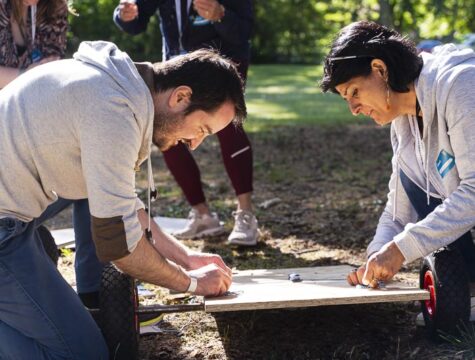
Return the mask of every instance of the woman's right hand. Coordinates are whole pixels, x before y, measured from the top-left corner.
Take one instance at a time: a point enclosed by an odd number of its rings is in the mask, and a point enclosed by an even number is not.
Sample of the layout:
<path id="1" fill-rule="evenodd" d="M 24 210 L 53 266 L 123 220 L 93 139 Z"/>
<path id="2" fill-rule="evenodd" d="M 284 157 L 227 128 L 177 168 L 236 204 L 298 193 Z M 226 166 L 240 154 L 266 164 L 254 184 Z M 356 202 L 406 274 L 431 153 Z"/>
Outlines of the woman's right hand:
<path id="1" fill-rule="evenodd" d="M 119 13 L 120 19 L 124 22 L 129 22 L 135 19 L 138 15 L 138 8 L 134 1 L 132 0 L 121 0 L 119 4 Z"/>
<path id="2" fill-rule="evenodd" d="M 359 284 L 362 284 L 362 280 L 366 269 L 366 264 L 363 264 L 365 265 L 361 265 L 358 269 L 353 269 L 347 276 L 347 280 L 350 285 L 355 286 Z"/>

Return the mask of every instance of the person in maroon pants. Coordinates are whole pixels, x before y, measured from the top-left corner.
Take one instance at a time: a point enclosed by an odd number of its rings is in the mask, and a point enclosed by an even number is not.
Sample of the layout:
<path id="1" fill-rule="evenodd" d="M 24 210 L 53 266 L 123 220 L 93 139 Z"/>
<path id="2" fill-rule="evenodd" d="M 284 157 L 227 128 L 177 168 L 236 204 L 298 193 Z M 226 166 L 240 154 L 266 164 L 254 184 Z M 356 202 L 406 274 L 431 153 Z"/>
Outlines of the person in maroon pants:
<path id="1" fill-rule="evenodd" d="M 169 59 L 199 48 L 214 48 L 237 64 L 242 78 L 246 79 L 250 53 L 250 40 L 253 22 L 252 0 L 121 0 L 114 13 L 114 21 L 119 28 L 131 34 L 137 34 L 145 31 L 150 19 L 154 14 L 158 15 L 161 26 L 164 60 Z M 232 124 L 217 133 L 225 167 L 237 197 L 238 207 L 234 213 L 235 223 L 228 240 L 231 244 L 252 246 L 257 244 L 258 234 L 258 222 L 252 210 L 251 196 L 253 189 L 253 161 L 251 144 L 242 126 L 237 127 Z M 184 140 L 179 144 L 163 153 L 165 161 L 192 208 L 186 228 L 172 234 L 181 239 L 193 239 L 221 234 L 225 231 L 216 214 L 210 212 L 202 187 L 200 171 Z"/>

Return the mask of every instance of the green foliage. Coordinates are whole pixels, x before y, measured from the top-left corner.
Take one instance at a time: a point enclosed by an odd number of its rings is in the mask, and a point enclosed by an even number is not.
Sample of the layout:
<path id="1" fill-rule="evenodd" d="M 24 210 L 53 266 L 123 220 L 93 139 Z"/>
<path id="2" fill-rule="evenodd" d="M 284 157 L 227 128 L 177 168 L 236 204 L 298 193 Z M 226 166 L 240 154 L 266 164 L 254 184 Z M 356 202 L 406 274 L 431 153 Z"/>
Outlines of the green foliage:
<path id="1" fill-rule="evenodd" d="M 475 0 L 359 0 L 322 0 L 254 0 L 255 22 L 254 35 L 252 41 L 252 63 L 320 63 L 332 40 L 340 29 L 351 22 L 364 19 L 382 22 L 411 37 L 416 41 L 422 38 L 438 38 L 448 42 L 470 32 L 475 32 Z M 112 20 L 113 11 L 119 0 L 74 0 L 73 6 L 80 16 L 70 16 L 69 52 L 75 51 L 80 41 L 101 39 L 115 42 L 136 60 L 160 61 L 161 57 L 161 36 L 157 21 L 154 16 L 145 33 L 135 36 L 124 33 L 116 27 Z"/>
<path id="2" fill-rule="evenodd" d="M 161 60 L 162 56 L 161 36 L 157 20 L 153 16 L 146 32 L 135 36 L 122 32 L 115 24 L 112 19 L 114 10 L 119 1 L 117 0 L 77 0 L 72 4 L 79 16 L 70 15 L 69 19 L 70 25 L 70 31 L 68 34 L 68 51 L 70 54 L 77 50 L 79 43 L 86 40 L 104 40 L 113 42 L 117 44 L 119 48 L 125 51 L 136 61 L 150 61 L 155 62 Z"/>
<path id="3" fill-rule="evenodd" d="M 320 90 L 318 85 L 322 72 L 322 67 L 313 65 L 251 65 L 246 93 L 246 100 L 249 116 L 246 126 L 247 131 L 258 131 L 276 125 L 291 125 L 314 124 L 324 125 L 361 120 L 352 116 L 342 98 L 333 94 L 323 94 Z"/>

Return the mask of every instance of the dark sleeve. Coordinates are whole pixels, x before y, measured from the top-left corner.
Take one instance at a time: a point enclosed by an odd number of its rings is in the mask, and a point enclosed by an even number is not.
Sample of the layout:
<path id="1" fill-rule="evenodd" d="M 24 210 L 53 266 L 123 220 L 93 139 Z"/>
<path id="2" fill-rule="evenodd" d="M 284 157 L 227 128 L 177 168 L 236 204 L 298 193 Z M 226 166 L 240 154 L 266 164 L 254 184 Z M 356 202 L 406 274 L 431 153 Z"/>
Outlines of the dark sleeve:
<path id="1" fill-rule="evenodd" d="M 116 7 L 113 14 L 113 20 L 117 27 L 123 31 L 132 35 L 136 35 L 145 31 L 149 22 L 151 17 L 155 14 L 160 3 L 160 1 L 156 0 L 137 0 L 136 3 L 138 7 L 138 17 L 130 22 L 125 22 L 120 19 L 119 12 L 119 6 Z"/>
<path id="2" fill-rule="evenodd" d="M 37 42 L 38 46 L 42 53 L 43 58 L 50 56 L 57 56 L 64 57 L 66 48 L 66 36 L 68 24 L 67 21 L 67 17 L 68 11 L 66 5 L 60 7 L 54 16 L 48 21 L 43 22 L 38 26 L 36 35 L 38 39 Z"/>
<path id="3" fill-rule="evenodd" d="M 232 44 L 241 44 L 248 41 L 251 37 L 253 28 L 253 9 L 251 0 L 238 0 L 233 8 L 227 6 L 227 2 L 221 0 L 220 3 L 225 7 L 225 14 L 221 21 L 214 23 L 215 29 L 223 40 Z"/>

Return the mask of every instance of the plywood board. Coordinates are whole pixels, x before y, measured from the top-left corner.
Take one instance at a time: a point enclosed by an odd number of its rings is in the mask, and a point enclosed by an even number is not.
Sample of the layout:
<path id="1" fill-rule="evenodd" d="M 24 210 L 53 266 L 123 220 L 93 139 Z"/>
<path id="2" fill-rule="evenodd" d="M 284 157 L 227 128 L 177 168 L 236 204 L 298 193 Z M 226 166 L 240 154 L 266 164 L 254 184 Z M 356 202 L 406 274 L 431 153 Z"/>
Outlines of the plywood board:
<path id="1" fill-rule="evenodd" d="M 188 220 L 181 218 L 159 217 L 154 217 L 154 219 L 163 231 L 170 233 L 184 228 Z M 66 228 L 68 229 L 52 230 L 52 236 L 54 237 L 56 245 L 60 248 L 66 247 L 70 247 L 74 246 L 75 237 L 74 236 L 74 230 L 70 228 Z"/>
<path id="2" fill-rule="evenodd" d="M 265 309 L 295 308 L 331 305 L 373 303 L 421 300 L 429 299 L 429 292 L 416 288 L 412 288 L 397 282 L 388 283 L 385 289 L 377 290 L 350 286 L 345 279 L 352 267 L 346 265 L 336 266 L 284 269 L 250 270 L 240 271 L 233 275 L 233 283 L 227 296 L 205 299 L 205 312 L 220 312 Z M 292 273 L 299 273 L 302 282 L 291 282 L 287 277 Z"/>

